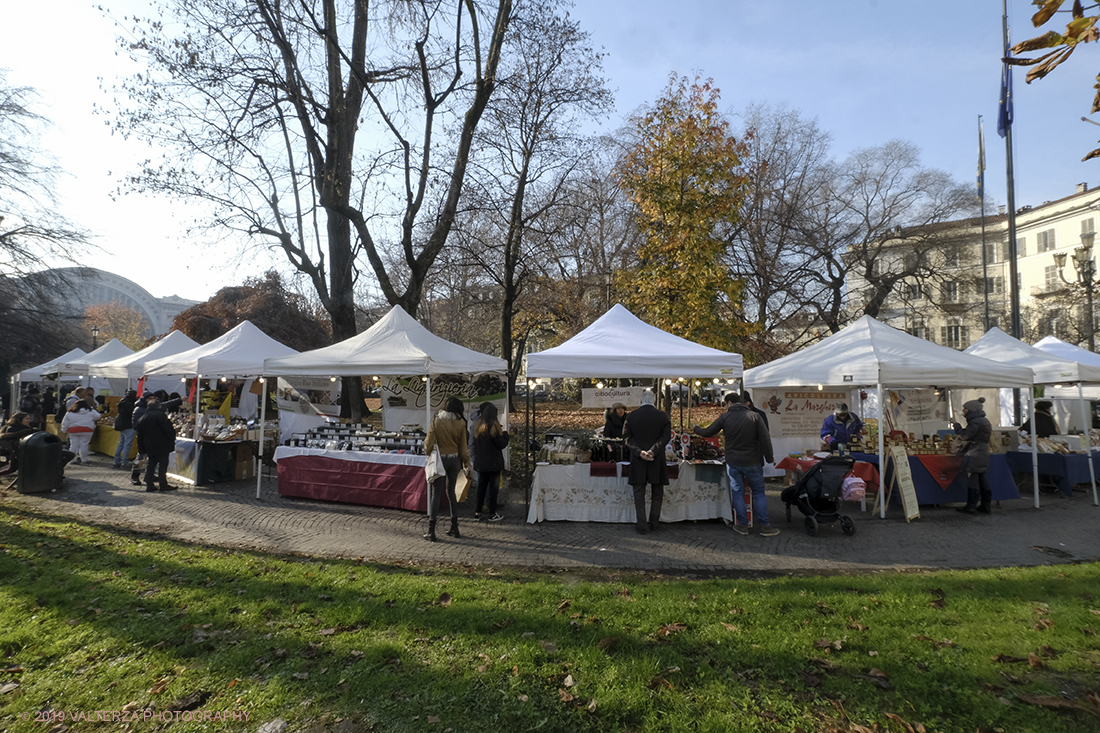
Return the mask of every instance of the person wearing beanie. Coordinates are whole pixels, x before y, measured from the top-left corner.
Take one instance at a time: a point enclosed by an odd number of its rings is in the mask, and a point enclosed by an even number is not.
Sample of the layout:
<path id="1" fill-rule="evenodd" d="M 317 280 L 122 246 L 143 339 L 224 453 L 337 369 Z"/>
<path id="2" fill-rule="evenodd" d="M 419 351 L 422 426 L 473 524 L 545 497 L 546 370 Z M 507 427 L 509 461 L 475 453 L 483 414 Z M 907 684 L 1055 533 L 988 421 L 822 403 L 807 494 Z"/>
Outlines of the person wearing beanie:
<path id="1" fill-rule="evenodd" d="M 711 437 L 722 431 L 724 436 L 726 469 L 730 482 L 731 496 L 736 515 L 736 522 L 732 527 L 737 534 L 745 535 L 749 534 L 747 508 L 744 497 L 746 484 L 752 492 L 755 515 L 760 524 L 760 535 L 766 537 L 778 535 L 780 531 L 770 525 L 766 499 L 763 469 L 764 464 L 774 462 L 773 449 L 768 428 L 763 419 L 743 403 L 740 395 L 732 391 L 724 397 L 728 410 L 705 429 L 697 425 L 693 426 L 693 433 L 705 437 Z"/>
<path id="2" fill-rule="evenodd" d="M 984 398 L 964 402 L 963 413 L 968 425 L 964 428 L 957 422 L 953 426 L 956 433 L 961 439 L 962 445 L 957 452 L 963 462 L 961 468 L 968 478 L 968 496 L 966 505 L 957 510 L 969 514 L 979 512 L 987 514 L 991 513 L 991 488 L 986 475 L 990 460 L 989 440 L 992 433 L 992 427 L 984 410 Z"/>
<path id="3" fill-rule="evenodd" d="M 612 406 L 605 412 L 605 424 L 603 430 L 603 437 L 606 439 L 622 439 L 623 429 L 626 414 L 626 407 L 624 403 L 620 402 L 614 402 Z"/>
<path id="4" fill-rule="evenodd" d="M 665 451 L 672 435 L 670 416 L 655 407 L 655 395 L 647 390 L 642 393 L 640 407 L 626 415 L 623 428 L 624 444 L 630 452 L 630 461 L 628 483 L 632 486 L 636 513 L 636 531 L 641 534 L 658 530 L 661 511 L 663 504 L 664 486 L 669 483 Z M 651 486 L 651 505 L 647 523 L 645 510 L 645 492 L 647 483 Z"/>
<path id="5" fill-rule="evenodd" d="M 1047 438 L 1051 436 L 1060 434 L 1057 424 L 1051 412 L 1053 404 L 1047 400 L 1035 402 L 1035 414 L 1021 425 L 1020 432 L 1033 433 L 1040 438 Z"/>
<path id="6" fill-rule="evenodd" d="M 848 445 L 858 438 L 863 428 L 863 423 L 859 418 L 850 412 L 847 403 L 841 402 L 836 404 L 834 412 L 826 417 L 822 424 L 821 437 L 823 443 L 828 449 L 833 450 L 840 444 Z"/>

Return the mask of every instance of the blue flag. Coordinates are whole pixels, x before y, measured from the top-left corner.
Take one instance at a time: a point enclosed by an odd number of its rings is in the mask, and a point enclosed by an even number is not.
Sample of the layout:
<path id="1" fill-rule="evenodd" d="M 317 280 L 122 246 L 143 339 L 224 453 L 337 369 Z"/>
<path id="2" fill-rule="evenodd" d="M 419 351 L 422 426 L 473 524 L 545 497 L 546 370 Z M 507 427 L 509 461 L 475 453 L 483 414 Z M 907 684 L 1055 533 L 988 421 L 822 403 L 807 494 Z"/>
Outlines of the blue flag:
<path id="1" fill-rule="evenodd" d="M 1002 76 L 997 130 L 1000 137 L 1005 138 L 1011 126 L 1013 119 L 1012 80 L 1011 65 L 1002 62 Z M 1004 53 L 1006 59 L 1010 55 L 1007 44 Z"/>

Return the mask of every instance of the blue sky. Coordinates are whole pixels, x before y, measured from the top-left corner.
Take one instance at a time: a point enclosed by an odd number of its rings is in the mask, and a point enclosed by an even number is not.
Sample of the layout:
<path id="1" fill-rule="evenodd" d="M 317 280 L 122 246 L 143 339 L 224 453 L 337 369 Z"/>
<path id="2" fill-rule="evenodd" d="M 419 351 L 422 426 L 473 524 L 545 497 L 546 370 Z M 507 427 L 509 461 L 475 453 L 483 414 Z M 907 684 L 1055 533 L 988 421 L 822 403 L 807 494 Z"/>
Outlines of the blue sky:
<path id="1" fill-rule="evenodd" d="M 654 0 L 580 0 L 572 12 L 607 54 L 604 73 L 616 95 L 616 111 L 602 126 L 611 133 L 637 108 L 659 96 L 672 72 L 713 78 L 732 114 L 757 101 L 798 109 L 833 135 L 833 156 L 841 160 L 853 150 L 898 138 L 916 143 L 926 165 L 945 170 L 960 181 L 973 182 L 977 158 L 977 118 L 983 114 L 986 129 L 987 197 L 995 203 L 1006 203 L 1004 142 L 995 134 L 1000 77 L 1001 0 L 828 0 L 684 0 L 677 4 Z M 127 71 L 125 60 L 115 53 L 114 28 L 90 2 L 64 0 L 60 3 L 8 2 L 0 34 L 0 68 L 9 69 L 8 83 L 38 88 L 42 112 L 55 123 L 42 142 L 69 174 L 59 189 L 68 218 L 94 232 L 103 251 L 90 263 L 133 279 L 158 296 L 176 294 L 198 300 L 282 261 L 262 258 L 240 263 L 225 260 L 225 247 L 197 247 L 182 234 L 191 217 L 186 205 L 132 195 L 112 198 L 118 179 L 148 153 L 142 143 L 111 138 L 94 105 L 111 106 L 99 83 Z M 1098 143 L 1100 128 L 1080 121 L 1091 105 L 1100 45 L 1091 44 L 1046 79 L 1025 86 L 1021 69 L 1015 72 L 1015 164 L 1017 206 L 1034 205 L 1072 194 L 1077 183 L 1100 185 L 1100 161 L 1079 162 Z M 1013 41 L 1035 36 L 1030 0 L 1008 2 Z M 145 0 L 100 0 L 118 17 L 145 9 Z M 156 263 L 165 275 L 150 278 L 149 263 Z"/>

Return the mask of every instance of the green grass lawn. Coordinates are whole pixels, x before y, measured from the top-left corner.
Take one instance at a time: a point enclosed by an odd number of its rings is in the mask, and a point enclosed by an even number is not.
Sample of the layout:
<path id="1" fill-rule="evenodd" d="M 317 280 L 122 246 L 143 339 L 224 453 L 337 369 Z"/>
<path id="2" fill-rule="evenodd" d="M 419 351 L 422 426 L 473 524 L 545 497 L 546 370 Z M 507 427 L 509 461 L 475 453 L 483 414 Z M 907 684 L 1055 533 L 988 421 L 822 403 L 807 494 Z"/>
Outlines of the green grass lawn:
<path id="1" fill-rule="evenodd" d="M 0 506 L 0 731 L 89 730 L 252 730 L 280 718 L 294 731 L 431 731 L 441 733 L 500 731 L 1035 731 L 1100 731 L 1100 566 L 1093 564 L 955 572 L 795 577 L 767 580 L 685 580 L 615 571 L 541 572 L 500 568 L 392 566 L 242 552 L 162 540 Z"/>

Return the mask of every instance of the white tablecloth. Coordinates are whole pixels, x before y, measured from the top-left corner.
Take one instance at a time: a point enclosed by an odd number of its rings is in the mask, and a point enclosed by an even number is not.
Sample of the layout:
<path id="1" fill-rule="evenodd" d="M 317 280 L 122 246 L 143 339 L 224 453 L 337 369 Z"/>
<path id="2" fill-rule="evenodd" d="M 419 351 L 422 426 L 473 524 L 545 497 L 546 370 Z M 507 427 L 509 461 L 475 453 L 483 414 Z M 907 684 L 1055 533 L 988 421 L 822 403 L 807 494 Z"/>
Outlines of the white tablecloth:
<path id="1" fill-rule="evenodd" d="M 590 464 L 581 463 L 570 465 L 536 465 L 528 517 L 528 523 L 549 520 L 628 523 L 636 522 L 632 488 L 624 477 L 590 477 Z M 667 522 L 721 518 L 731 523 L 733 518 L 728 483 L 723 466 L 719 466 L 721 477 L 720 483 L 696 480 L 696 464 L 680 464 L 679 478 L 671 480 L 665 491 L 661 520 Z M 647 512 L 650 490 L 647 486 Z"/>
<path id="2" fill-rule="evenodd" d="M 289 446 L 277 446 L 273 457 L 276 462 L 285 457 L 300 456 L 318 456 L 340 460 L 374 463 L 425 467 L 426 463 L 426 456 L 408 453 L 404 454 L 361 451 L 332 451 L 324 449 L 295 447 Z"/>

